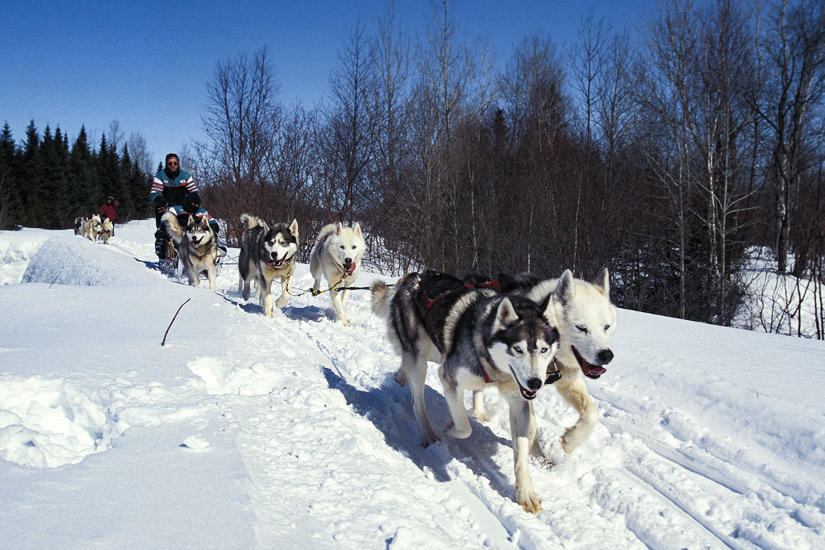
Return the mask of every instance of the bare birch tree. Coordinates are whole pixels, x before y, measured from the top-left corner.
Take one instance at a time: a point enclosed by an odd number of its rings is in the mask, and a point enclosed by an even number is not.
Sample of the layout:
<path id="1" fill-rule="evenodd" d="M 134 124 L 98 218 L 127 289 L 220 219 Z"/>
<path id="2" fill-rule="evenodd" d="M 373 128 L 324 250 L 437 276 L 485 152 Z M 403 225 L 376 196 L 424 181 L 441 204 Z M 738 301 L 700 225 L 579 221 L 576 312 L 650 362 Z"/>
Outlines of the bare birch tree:
<path id="1" fill-rule="evenodd" d="M 769 127 L 773 135 L 770 151 L 770 169 L 769 178 L 775 186 L 775 224 L 777 268 L 780 273 L 786 273 L 793 213 L 801 175 L 809 168 L 808 144 L 811 138 L 810 120 L 813 109 L 821 104 L 825 90 L 825 5 L 819 0 L 802 0 L 798 2 L 784 0 L 775 8 L 759 51 L 761 92 L 753 96 L 753 107 L 758 115 Z"/>
<path id="2" fill-rule="evenodd" d="M 331 103 L 326 112 L 327 130 L 320 136 L 325 166 L 324 182 L 327 187 L 326 204 L 330 214 L 337 221 L 353 222 L 356 215 L 361 213 L 368 204 L 370 181 L 370 169 L 375 148 L 375 136 L 372 130 L 372 102 L 375 94 L 376 80 L 369 53 L 369 41 L 364 24 L 357 22 L 346 38 L 339 52 L 337 66 L 330 78 Z"/>

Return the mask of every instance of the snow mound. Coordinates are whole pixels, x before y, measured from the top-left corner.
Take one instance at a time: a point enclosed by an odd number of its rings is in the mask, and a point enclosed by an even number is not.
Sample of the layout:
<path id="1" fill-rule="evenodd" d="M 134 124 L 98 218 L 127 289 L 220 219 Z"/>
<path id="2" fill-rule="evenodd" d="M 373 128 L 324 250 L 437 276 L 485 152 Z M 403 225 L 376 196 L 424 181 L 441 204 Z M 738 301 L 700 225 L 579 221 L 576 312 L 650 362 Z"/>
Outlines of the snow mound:
<path id="1" fill-rule="evenodd" d="M 88 240 L 71 235 L 61 235 L 46 240 L 29 261 L 21 280 L 22 283 L 41 283 L 86 286 L 133 286 L 147 283 L 150 279 L 151 271 L 135 269 L 136 259 L 117 252 L 110 247 L 94 243 Z"/>
<path id="2" fill-rule="evenodd" d="M 107 405 L 60 379 L 44 379 L 38 376 L 27 378 L 0 375 L 0 458 L 24 466 L 36 468 L 52 468 L 81 462 L 87 455 L 107 450 L 110 446 L 112 438 L 106 435 L 113 433 L 113 420 L 107 412 Z"/>
<path id="3" fill-rule="evenodd" d="M 263 363 L 257 362 L 249 366 L 229 365 L 217 358 L 204 357 L 187 363 L 189 370 L 199 378 L 191 379 L 192 385 L 210 395 L 222 395 L 231 394 L 249 396 L 269 394 L 275 388 L 282 383 L 283 375 L 275 369 L 266 367 Z"/>
<path id="4" fill-rule="evenodd" d="M 24 230 L 22 236 L 17 232 L 2 232 L 2 238 L 0 238 L 0 285 L 6 285 L 19 284 L 28 264 L 40 247 L 48 238 L 40 236 L 32 237 L 29 231 Z"/>

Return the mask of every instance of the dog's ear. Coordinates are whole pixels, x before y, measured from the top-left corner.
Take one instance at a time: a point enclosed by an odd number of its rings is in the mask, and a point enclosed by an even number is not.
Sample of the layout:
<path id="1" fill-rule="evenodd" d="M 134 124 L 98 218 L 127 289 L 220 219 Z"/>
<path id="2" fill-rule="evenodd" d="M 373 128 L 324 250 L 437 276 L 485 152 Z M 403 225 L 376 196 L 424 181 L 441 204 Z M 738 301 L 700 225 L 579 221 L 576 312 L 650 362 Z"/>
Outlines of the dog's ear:
<path id="1" fill-rule="evenodd" d="M 554 299 L 558 301 L 561 305 L 566 305 L 574 297 L 575 292 L 573 276 L 571 270 L 567 269 L 563 273 L 559 279 L 555 290 L 553 294 Z"/>
<path id="2" fill-rule="evenodd" d="M 493 328 L 493 332 L 497 332 L 498 330 L 505 329 L 518 321 L 518 316 L 509 298 L 505 297 L 501 301 L 498 307 Z"/>
<path id="3" fill-rule="evenodd" d="M 361 228 L 359 223 L 356 223 L 355 227 L 353 228 L 354 234 L 360 238 L 361 236 L 362 238 L 362 233 Z"/>
<path id="4" fill-rule="evenodd" d="M 335 234 L 337 235 L 341 235 L 343 231 L 343 226 L 341 222 L 338 222 Z"/>
<path id="5" fill-rule="evenodd" d="M 604 268 L 600 275 L 593 281 L 593 285 L 602 293 L 607 297 L 609 297 L 609 273 L 607 268 Z"/>
<path id="6" fill-rule="evenodd" d="M 297 238 L 299 235 L 298 224 L 297 219 L 293 219 L 289 227 L 289 230 L 292 235 Z"/>
<path id="7" fill-rule="evenodd" d="M 542 314 L 549 326 L 554 328 L 558 327 L 558 323 L 557 318 L 554 307 L 555 303 L 553 297 L 553 293 L 550 293 L 544 300 L 540 306 L 541 311 L 542 309 Z"/>

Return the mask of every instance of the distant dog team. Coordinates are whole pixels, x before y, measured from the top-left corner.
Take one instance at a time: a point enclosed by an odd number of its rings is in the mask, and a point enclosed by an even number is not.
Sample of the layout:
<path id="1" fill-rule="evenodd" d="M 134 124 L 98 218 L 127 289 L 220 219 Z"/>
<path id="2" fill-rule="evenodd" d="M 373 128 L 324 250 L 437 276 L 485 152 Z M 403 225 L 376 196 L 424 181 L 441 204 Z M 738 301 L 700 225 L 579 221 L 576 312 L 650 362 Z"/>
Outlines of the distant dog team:
<path id="1" fill-rule="evenodd" d="M 99 240 L 108 245 L 108 240 L 114 235 L 114 226 L 111 220 L 105 217 L 101 218 L 99 214 L 95 214 L 89 218 L 80 216 L 75 218 L 73 226 L 75 235 L 79 235 L 94 242 Z"/>
<path id="2" fill-rule="evenodd" d="M 79 231 L 80 235 L 94 242 L 98 240 L 102 231 L 102 223 L 100 215 L 96 214 L 87 219 L 81 219 Z M 79 220 L 76 219 L 75 224 L 77 225 Z M 76 233 L 77 235 L 77 228 Z"/>

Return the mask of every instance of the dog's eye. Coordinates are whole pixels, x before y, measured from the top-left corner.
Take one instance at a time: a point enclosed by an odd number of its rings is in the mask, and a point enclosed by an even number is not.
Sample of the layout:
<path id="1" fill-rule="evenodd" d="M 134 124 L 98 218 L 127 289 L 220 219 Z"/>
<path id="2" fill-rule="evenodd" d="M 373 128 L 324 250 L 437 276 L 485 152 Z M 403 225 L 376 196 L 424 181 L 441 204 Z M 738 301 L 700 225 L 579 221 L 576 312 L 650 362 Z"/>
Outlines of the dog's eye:
<path id="1" fill-rule="evenodd" d="M 576 325 L 576 328 L 583 333 L 587 335 L 588 331 L 586 327 L 581 325 Z"/>
<path id="2" fill-rule="evenodd" d="M 609 330 L 610 326 L 609 324 L 607 325 L 605 325 L 604 328 L 605 331 Z"/>
<path id="3" fill-rule="evenodd" d="M 354 246 L 353 244 L 352 249 L 355 250 L 356 248 L 355 244 Z"/>
<path id="4" fill-rule="evenodd" d="M 540 353 L 542 354 L 546 354 L 549 350 L 549 348 L 547 347 L 543 347 L 540 349 Z"/>
<path id="5" fill-rule="evenodd" d="M 521 347 L 519 346 L 514 346 L 513 349 L 514 352 L 519 355 L 523 354 L 523 351 Z"/>
<path id="6" fill-rule="evenodd" d="M 346 248 L 345 247 L 344 245 L 340 245 L 340 247 L 342 250 Z"/>

